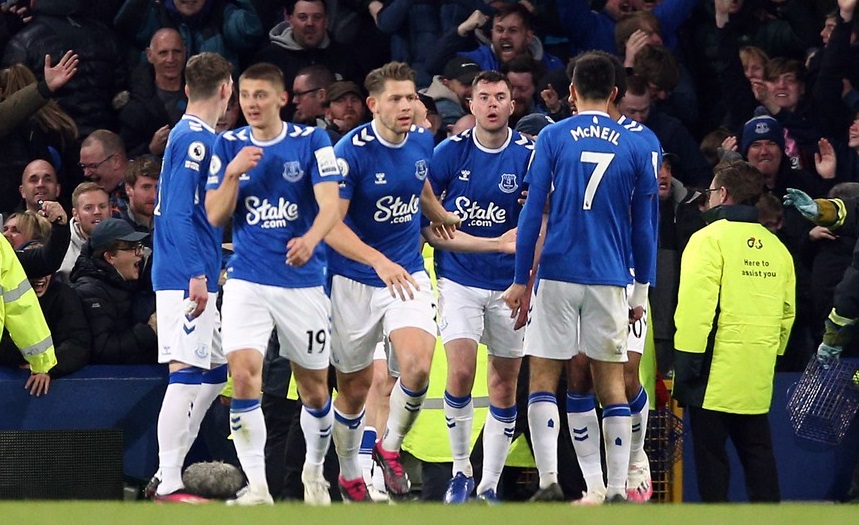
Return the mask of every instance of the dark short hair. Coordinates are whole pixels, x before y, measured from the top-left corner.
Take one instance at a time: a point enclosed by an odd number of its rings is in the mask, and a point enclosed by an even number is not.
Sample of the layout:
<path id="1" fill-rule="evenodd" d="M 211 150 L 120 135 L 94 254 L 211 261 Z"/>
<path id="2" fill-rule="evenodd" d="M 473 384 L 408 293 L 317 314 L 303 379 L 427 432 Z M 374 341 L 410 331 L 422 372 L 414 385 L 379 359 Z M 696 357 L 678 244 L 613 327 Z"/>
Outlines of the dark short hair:
<path id="1" fill-rule="evenodd" d="M 493 21 L 496 20 L 505 18 L 511 15 L 518 15 L 522 21 L 525 28 L 529 30 L 533 30 L 533 18 L 531 13 L 525 6 L 517 2 L 515 3 L 508 3 L 500 5 L 493 16 Z"/>
<path id="2" fill-rule="evenodd" d="M 325 0 L 289 0 L 284 3 L 286 8 L 287 14 L 291 16 L 294 12 L 296 4 L 300 1 L 312 2 L 319 3 L 322 7 L 327 16 L 327 6 Z"/>
<path id="3" fill-rule="evenodd" d="M 614 66 L 608 58 L 596 53 L 588 52 L 578 57 L 573 73 L 572 83 L 579 97 L 588 100 L 607 100 L 615 86 Z"/>
<path id="4" fill-rule="evenodd" d="M 616 55 L 600 50 L 594 50 L 587 53 L 592 55 L 603 56 L 611 62 L 614 69 L 615 79 L 615 87 L 619 90 L 614 102 L 619 102 L 625 95 L 627 91 L 627 75 L 626 70 L 620 60 Z M 586 54 L 582 53 L 575 57 L 571 58 L 567 67 L 567 77 L 571 78 L 578 58 Z"/>
<path id="5" fill-rule="evenodd" d="M 512 95 L 512 86 L 508 78 L 500 72 L 495 70 L 484 70 L 479 73 L 474 79 L 472 83 L 472 88 L 475 88 L 480 82 L 493 83 L 501 82 L 505 83 Z"/>
<path id="6" fill-rule="evenodd" d="M 307 76 L 310 83 L 314 86 L 320 88 L 327 88 L 337 80 L 330 68 L 322 64 L 315 64 L 301 68 L 294 77 Z M 288 89 L 292 89 L 291 85 Z"/>
<path id="7" fill-rule="evenodd" d="M 794 73 L 798 81 L 805 82 L 806 69 L 803 64 L 797 60 L 783 57 L 774 57 L 767 60 L 765 67 L 764 78 L 769 81 L 776 81 L 781 75 L 789 73 Z"/>
<path id="8" fill-rule="evenodd" d="M 720 186 L 725 188 L 735 204 L 755 205 L 763 191 L 764 181 L 763 176 L 758 169 L 741 160 L 720 162 L 714 169 L 714 182 Z"/>

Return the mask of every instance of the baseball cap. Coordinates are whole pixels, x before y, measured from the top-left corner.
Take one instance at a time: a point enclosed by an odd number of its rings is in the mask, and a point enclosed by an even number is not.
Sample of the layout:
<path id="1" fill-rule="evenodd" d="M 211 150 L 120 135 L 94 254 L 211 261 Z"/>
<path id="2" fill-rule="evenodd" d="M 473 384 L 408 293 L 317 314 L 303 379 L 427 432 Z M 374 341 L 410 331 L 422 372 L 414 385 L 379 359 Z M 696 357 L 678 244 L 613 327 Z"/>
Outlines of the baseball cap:
<path id="1" fill-rule="evenodd" d="M 533 136 L 537 136 L 542 129 L 551 124 L 556 123 L 552 118 L 546 115 L 538 113 L 531 113 L 520 118 L 515 127 L 515 130 Z"/>
<path id="2" fill-rule="evenodd" d="M 662 154 L 663 158 L 663 162 L 667 162 L 673 166 L 677 166 L 679 164 L 680 158 L 676 153 L 668 152 L 663 150 Z"/>
<path id="3" fill-rule="evenodd" d="M 352 81 L 336 81 L 329 86 L 326 90 L 325 103 L 329 104 L 334 101 L 338 100 L 347 94 L 351 93 L 355 95 L 360 99 L 362 99 L 363 95 L 358 85 Z"/>
<path id="4" fill-rule="evenodd" d="M 114 241 L 138 242 L 147 237 L 148 233 L 136 231 L 129 223 L 124 220 L 116 218 L 109 218 L 97 224 L 90 235 L 89 243 L 93 251 L 105 248 Z"/>
<path id="5" fill-rule="evenodd" d="M 483 69 L 472 59 L 462 56 L 457 56 L 445 64 L 442 76 L 447 79 L 454 79 L 464 84 L 470 85 L 474 79 Z"/>

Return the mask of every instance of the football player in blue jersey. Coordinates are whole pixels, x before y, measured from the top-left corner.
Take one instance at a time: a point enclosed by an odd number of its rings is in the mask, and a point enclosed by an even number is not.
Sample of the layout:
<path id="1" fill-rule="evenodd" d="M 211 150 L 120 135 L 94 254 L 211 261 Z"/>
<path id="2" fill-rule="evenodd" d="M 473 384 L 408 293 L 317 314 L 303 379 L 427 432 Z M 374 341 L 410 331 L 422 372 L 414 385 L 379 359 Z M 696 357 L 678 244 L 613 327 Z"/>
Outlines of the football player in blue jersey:
<path id="1" fill-rule="evenodd" d="M 579 353 L 568 366 L 567 416 L 578 461 L 588 488 L 579 503 L 584 504 L 594 504 L 603 501 L 606 490 L 603 474 L 601 456 L 601 434 L 598 420 L 588 357 Z M 649 461 L 643 447 L 646 433 L 649 410 L 649 399 L 639 379 L 639 367 L 644 349 L 647 331 L 646 303 L 639 317 L 628 325 L 627 352 L 628 360 L 624 365 L 625 390 L 630 406 L 632 430 L 627 485 L 627 497 L 630 501 L 647 502 L 652 495 Z M 661 147 L 658 139 L 653 132 L 641 124 L 622 115 L 616 106 L 626 93 L 626 73 L 619 59 L 608 53 L 597 51 L 593 53 L 603 56 L 612 61 L 618 95 L 608 104 L 608 114 L 641 142 L 641 148 L 649 154 L 655 174 L 661 165 Z M 658 230 L 658 199 L 653 200 L 654 236 Z M 634 294 L 634 285 L 629 284 L 628 294 Z"/>
<path id="2" fill-rule="evenodd" d="M 338 397 L 335 403 L 334 441 L 340 461 L 340 488 L 345 500 L 366 502 L 369 498 L 357 456 L 363 432 L 365 399 L 372 379 L 372 363 L 375 346 L 387 333 L 400 366 L 400 377 L 390 396 L 390 411 L 384 436 L 374 447 L 373 456 L 382 469 L 390 497 L 406 497 L 411 487 L 398 456 L 402 442 L 418 415 L 426 393 L 436 334 L 434 296 L 420 251 L 420 210 L 430 219 L 437 233 L 451 236 L 460 219 L 445 210 L 437 200 L 427 180 L 434 142 L 430 132 L 414 124 L 414 108 L 417 97 L 413 71 L 404 63 L 392 62 L 370 72 L 365 81 L 372 121 L 349 132 L 336 145 L 337 162 L 345 179 L 339 194 L 343 219 L 326 239 L 329 249 L 333 325 L 332 360 L 338 375 Z"/>
<path id="3" fill-rule="evenodd" d="M 484 452 L 483 473 L 477 492 L 478 497 L 495 503 L 497 486 L 508 452 L 517 416 L 515 394 L 522 353 L 522 333 L 515 331 L 511 311 L 500 296 L 512 281 L 515 261 L 513 240 L 521 206 L 517 201 L 534 147 L 530 139 L 507 127 L 513 110 L 512 89 L 506 77 L 496 71 L 483 71 L 473 80 L 470 107 L 476 119 L 475 127 L 448 138 L 435 149 L 430 180 L 436 195 L 444 195 L 443 205 L 462 219 L 461 231 L 451 240 L 436 238 L 427 232 L 427 240 L 436 247 L 435 260 L 439 293 L 439 327 L 446 351 L 448 371 L 444 405 L 453 458 L 453 476 L 444 497 L 445 503 L 464 503 L 474 488 L 473 470 L 469 458 L 474 409 L 471 393 L 475 378 L 478 342 L 486 342 L 489 353 L 488 383 L 490 404 L 483 437 Z"/>
<path id="4" fill-rule="evenodd" d="M 564 362 L 581 353 L 587 354 L 597 396 L 603 406 L 603 431 L 608 467 L 607 490 L 594 502 L 625 500 L 631 433 L 630 411 L 624 385 L 628 324 L 640 318 L 655 271 L 656 239 L 653 216 L 657 191 L 655 171 L 650 156 L 639 141 L 607 114 L 609 102 L 616 96 L 614 68 L 609 58 L 588 52 L 577 60 L 570 94 L 580 114 L 543 129 L 528 173 L 529 195 L 519 220 L 515 282 L 504 294 L 514 312 L 526 288 L 544 208 L 550 191 L 552 195 L 544 244 L 532 300 L 532 311 L 525 334 L 525 353 L 530 356 L 529 422 L 541 484 L 535 499 L 559 499 L 563 497 L 557 482 L 556 448 L 559 416 L 555 391 Z M 634 292 L 627 299 L 630 260 L 635 272 Z"/>
<path id="5" fill-rule="evenodd" d="M 222 341 L 235 384 L 230 414 L 233 441 L 249 486 L 230 502 L 236 505 L 272 504 L 265 475 L 264 452 L 266 429 L 260 405 L 261 373 L 264 355 L 272 328 L 276 328 L 283 356 L 289 359 L 303 405 L 300 420 L 307 448 L 302 474 L 305 503 L 316 505 L 331 504 L 322 466 L 330 442 L 333 416 L 327 382 L 330 339 L 330 302 L 325 292 L 325 256 L 321 241 L 339 219 L 338 186 L 342 178 L 328 137 L 324 130 L 282 122 L 279 111 L 288 101 L 280 68 L 261 62 L 246 69 L 239 78 L 239 103 L 249 126 L 224 133 L 216 139 L 207 187 L 206 208 L 210 222 L 221 226 L 232 217 L 234 253 L 227 266 L 227 281 L 224 286 Z"/>
<path id="6" fill-rule="evenodd" d="M 226 382 L 226 363 L 217 333 L 218 313 L 215 305 L 221 262 L 222 230 L 209 225 L 203 202 L 204 190 L 215 137 L 214 125 L 224 114 L 232 91 L 231 64 L 215 53 L 203 53 L 190 59 L 185 70 L 188 104 L 185 115 L 170 132 L 165 152 L 154 213 L 155 224 L 152 275 L 153 287 L 156 292 L 159 362 L 169 364 L 169 379 L 158 420 L 159 470 L 148 488 L 152 496 L 161 501 L 193 501 L 194 497 L 182 491 L 181 469 L 187 452 L 195 439 L 204 415 Z"/>

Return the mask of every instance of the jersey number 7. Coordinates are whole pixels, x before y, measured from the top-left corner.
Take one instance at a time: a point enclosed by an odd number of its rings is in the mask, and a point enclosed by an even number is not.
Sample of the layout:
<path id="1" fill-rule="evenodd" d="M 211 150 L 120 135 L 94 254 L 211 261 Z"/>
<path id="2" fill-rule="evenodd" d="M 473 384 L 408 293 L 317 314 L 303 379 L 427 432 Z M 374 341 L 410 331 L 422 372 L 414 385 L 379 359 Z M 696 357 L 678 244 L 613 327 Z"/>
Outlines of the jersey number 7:
<path id="1" fill-rule="evenodd" d="M 583 207 L 584 210 L 591 210 L 593 199 L 599 185 L 615 156 L 613 153 L 606 153 L 587 151 L 582 151 L 580 159 L 582 163 L 591 163 L 596 165 L 589 179 L 585 189 Z"/>

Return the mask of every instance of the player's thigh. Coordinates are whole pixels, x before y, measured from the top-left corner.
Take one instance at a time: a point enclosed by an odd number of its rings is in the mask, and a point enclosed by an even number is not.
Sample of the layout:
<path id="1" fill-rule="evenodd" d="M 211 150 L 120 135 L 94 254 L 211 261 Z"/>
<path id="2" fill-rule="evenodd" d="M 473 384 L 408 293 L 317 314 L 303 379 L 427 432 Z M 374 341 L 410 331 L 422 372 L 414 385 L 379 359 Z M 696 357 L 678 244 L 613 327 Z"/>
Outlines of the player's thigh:
<path id="1" fill-rule="evenodd" d="M 425 271 L 412 273 L 413 278 L 418 284 L 420 289 L 414 292 L 414 298 L 403 299 L 391 297 L 389 293 L 380 293 L 376 294 L 377 303 L 384 312 L 383 319 L 383 331 L 391 337 L 396 330 L 404 328 L 415 328 L 426 332 L 433 340 L 439 332 L 435 321 L 436 313 L 436 300 L 429 277 Z M 395 344 L 395 352 L 399 352 Z M 393 343 L 395 338 L 391 338 Z"/>
<path id="2" fill-rule="evenodd" d="M 484 330 L 482 342 L 487 345 L 490 355 L 498 357 L 515 359 L 520 358 L 524 355 L 524 330 L 514 330 L 515 318 L 511 317 L 511 310 L 502 297 L 503 291 L 492 291 L 486 306 L 484 316 Z"/>
<path id="3" fill-rule="evenodd" d="M 223 357 L 219 355 L 219 360 L 215 359 L 213 347 L 213 333 L 215 332 L 218 315 L 216 304 L 217 294 L 210 293 L 206 308 L 198 317 L 192 319 L 187 317 L 184 310 L 185 292 L 181 290 L 162 290 L 156 292 L 156 316 L 158 331 L 159 363 L 179 362 L 206 370 L 210 368 L 214 360 L 219 364 L 223 363 Z"/>
<path id="4" fill-rule="evenodd" d="M 244 349 L 252 349 L 258 351 L 261 355 L 265 355 L 272 329 L 274 325 L 267 299 L 266 289 L 272 287 L 237 279 L 228 279 L 224 286 L 223 293 L 221 328 L 221 342 L 224 354 L 228 356 L 232 352 Z"/>
<path id="5" fill-rule="evenodd" d="M 525 330 L 524 345 L 525 355 L 554 360 L 568 360 L 578 352 L 579 330 L 579 311 L 584 295 L 583 286 L 570 283 L 543 279 L 536 284 L 531 300 L 531 314 Z"/>
<path id="6" fill-rule="evenodd" d="M 590 359 L 605 362 L 627 362 L 628 305 L 624 288 L 615 286 L 592 286 L 585 286 L 585 293 L 581 311 L 581 326 L 588 328 L 581 331 L 581 349 Z"/>
<path id="7" fill-rule="evenodd" d="M 479 343 L 483 335 L 484 329 L 484 311 L 489 292 L 466 286 L 442 277 L 438 282 L 438 326 L 442 341 L 446 346 L 449 341 L 460 339 L 469 339 Z"/>
<path id="8" fill-rule="evenodd" d="M 327 370 L 330 360 L 331 333 L 331 306 L 330 301 L 322 286 L 303 288 L 278 288 L 270 291 L 270 306 L 280 343 L 281 355 L 300 367 L 309 371 Z"/>
<path id="9" fill-rule="evenodd" d="M 381 320 L 385 311 L 379 304 L 383 293 L 387 293 L 386 289 L 373 287 L 336 274 L 332 279 L 331 292 L 332 341 L 331 348 L 331 361 L 337 370 L 343 373 L 353 373 L 367 368 L 373 361 L 377 346 L 383 339 L 382 325 Z"/>

